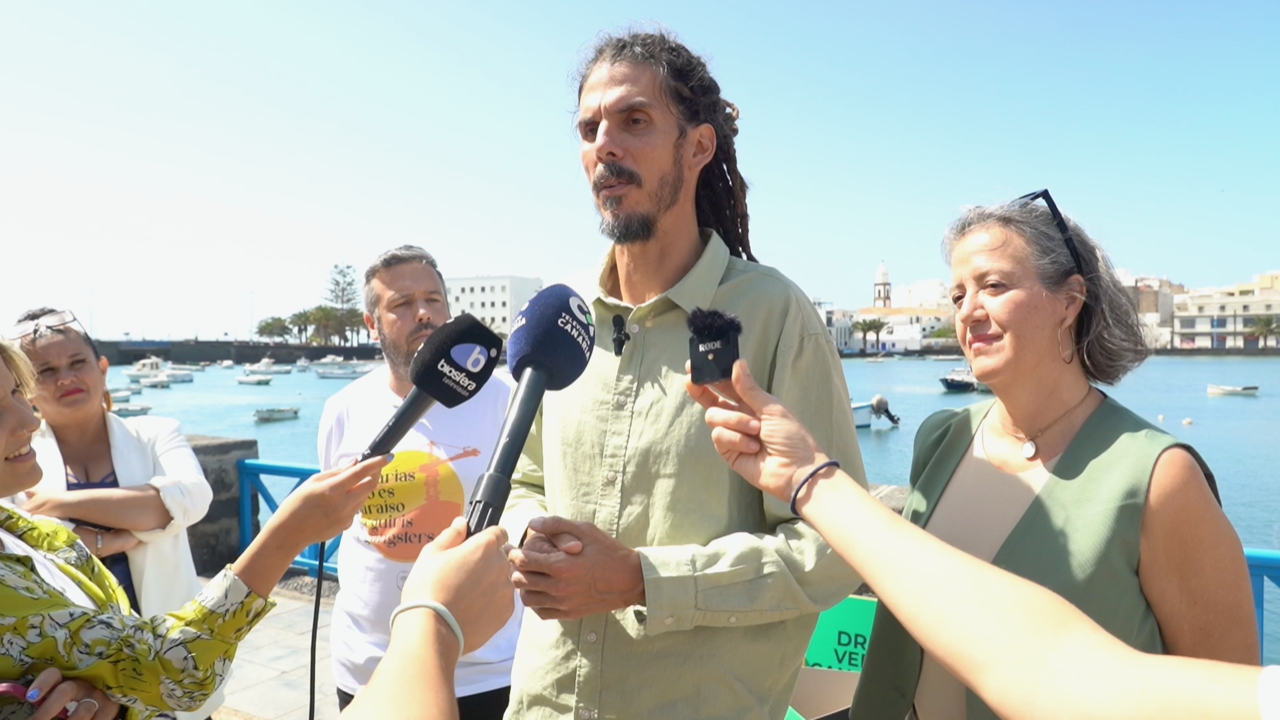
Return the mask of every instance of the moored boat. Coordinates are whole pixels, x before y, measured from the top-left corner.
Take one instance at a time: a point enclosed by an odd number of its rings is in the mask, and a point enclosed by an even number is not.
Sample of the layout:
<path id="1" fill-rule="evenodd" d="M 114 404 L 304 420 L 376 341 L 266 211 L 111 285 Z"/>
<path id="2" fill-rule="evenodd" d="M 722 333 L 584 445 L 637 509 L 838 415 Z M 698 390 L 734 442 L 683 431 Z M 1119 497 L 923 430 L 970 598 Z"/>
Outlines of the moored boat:
<path id="1" fill-rule="evenodd" d="M 229 359 L 222 359 L 217 364 L 218 367 L 225 368 L 229 369 L 234 367 L 234 362 Z"/>
<path id="2" fill-rule="evenodd" d="M 161 389 L 170 388 L 170 380 L 162 374 L 163 375 L 152 377 L 145 377 L 140 379 L 139 382 L 144 388 Z"/>
<path id="3" fill-rule="evenodd" d="M 113 406 L 124 403 L 128 403 L 132 396 L 132 392 L 126 388 L 123 390 L 113 391 L 109 393 Z"/>
<path id="4" fill-rule="evenodd" d="M 871 401 L 860 403 L 851 402 L 851 409 L 856 428 L 866 428 L 871 427 L 873 417 L 886 418 L 896 427 L 899 423 L 899 418 L 889 411 L 888 402 L 882 395 L 875 395 Z"/>
<path id="5" fill-rule="evenodd" d="M 977 382 L 971 370 L 967 366 L 953 369 L 939 380 L 947 392 L 972 392 L 976 390 Z"/>
<path id="6" fill-rule="evenodd" d="M 175 371 L 200 372 L 204 372 L 206 368 L 202 365 L 178 364 L 171 363 L 166 367 L 166 372 Z"/>
<path id="7" fill-rule="evenodd" d="M 255 410 L 253 414 L 256 421 L 260 422 L 285 420 L 298 418 L 299 408 L 295 407 L 276 407 L 272 408 L 260 408 Z"/>
<path id="8" fill-rule="evenodd" d="M 934 361 L 950 362 L 961 361 L 965 359 L 963 355 L 936 355 L 931 358 Z"/>
<path id="9" fill-rule="evenodd" d="M 151 378 L 159 376 L 163 371 L 162 361 L 158 358 L 153 357 L 150 357 L 137 361 L 131 369 L 122 371 L 122 374 L 131 380 L 140 380 L 144 378 Z"/>
<path id="10" fill-rule="evenodd" d="M 121 403 L 123 404 L 114 405 L 111 412 L 120 417 L 129 417 L 148 414 L 151 409 L 150 405 L 142 403 Z"/>
<path id="11" fill-rule="evenodd" d="M 235 377 L 237 383 L 244 385 L 269 385 L 273 378 L 273 375 L 251 374 L 247 374 Z"/>
<path id="12" fill-rule="evenodd" d="M 170 368 L 164 371 L 160 376 L 172 383 L 190 383 L 194 381 L 194 377 L 191 371 L 177 370 Z"/>
<path id="13" fill-rule="evenodd" d="M 298 360 L 294 365 L 294 371 L 300 373 L 305 372 L 309 372 L 311 368 L 311 361 L 304 357 Z"/>
<path id="14" fill-rule="evenodd" d="M 1237 395 L 1242 396 L 1256 396 L 1261 386 L 1227 386 L 1223 385 L 1209 384 L 1207 387 L 1207 394 L 1211 396 Z"/>
<path id="15" fill-rule="evenodd" d="M 257 363 L 244 365 L 246 372 L 251 372 L 257 374 L 280 375 L 293 373 L 293 367 L 286 365 L 277 365 L 272 358 L 267 357 Z"/>
<path id="16" fill-rule="evenodd" d="M 346 365 L 348 366 L 330 367 L 316 367 L 314 371 L 317 378 L 326 379 L 349 379 L 362 377 L 373 369 L 374 365 L 362 366 L 358 366 Z"/>

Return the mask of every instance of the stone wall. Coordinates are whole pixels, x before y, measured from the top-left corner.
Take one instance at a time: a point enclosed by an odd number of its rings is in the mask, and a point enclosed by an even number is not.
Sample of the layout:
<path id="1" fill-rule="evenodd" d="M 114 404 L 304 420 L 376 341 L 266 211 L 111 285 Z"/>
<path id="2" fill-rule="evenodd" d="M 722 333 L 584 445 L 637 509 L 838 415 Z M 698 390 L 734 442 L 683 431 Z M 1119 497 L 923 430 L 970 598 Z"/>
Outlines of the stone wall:
<path id="1" fill-rule="evenodd" d="M 257 440 L 227 438 L 199 435 L 187 435 L 188 439 L 213 490 L 213 500 L 205 519 L 187 529 L 197 575 L 210 578 L 239 556 L 240 529 L 239 503 L 240 499 L 239 476 L 235 461 L 244 458 L 259 458 Z M 254 535 L 258 530 L 258 495 L 253 491 L 251 500 Z"/>

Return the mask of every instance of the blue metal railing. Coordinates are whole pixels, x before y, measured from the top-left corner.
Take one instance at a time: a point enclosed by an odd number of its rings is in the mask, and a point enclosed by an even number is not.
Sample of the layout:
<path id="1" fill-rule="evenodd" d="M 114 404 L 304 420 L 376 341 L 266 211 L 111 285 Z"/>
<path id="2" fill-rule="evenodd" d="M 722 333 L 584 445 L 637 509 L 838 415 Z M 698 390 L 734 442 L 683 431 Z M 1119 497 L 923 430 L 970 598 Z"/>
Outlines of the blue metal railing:
<path id="1" fill-rule="evenodd" d="M 273 514 L 280 505 L 261 479 L 263 475 L 298 479 L 289 492 L 298 487 L 303 480 L 320 471 L 317 467 L 298 464 L 268 462 L 252 459 L 237 460 L 240 489 L 240 551 L 244 551 L 253 539 L 251 490 L 255 490 Z M 1280 551 L 1246 547 L 1245 552 L 1249 570 L 1260 644 L 1264 637 L 1264 603 L 1266 580 L 1280 587 Z M 308 546 L 294 561 L 293 566 L 314 575 L 317 570 L 319 545 Z M 333 557 L 341 539 L 340 535 L 326 543 L 324 566 L 325 572 L 336 573 L 337 567 Z"/>
<path id="2" fill-rule="evenodd" d="M 244 551 L 253 540 L 252 493 L 255 489 L 272 514 L 279 509 L 279 502 L 262 480 L 263 475 L 277 477 L 293 478 L 298 481 L 289 489 L 290 493 L 299 486 L 302 481 L 319 471 L 318 467 L 289 463 L 266 462 L 254 459 L 239 459 L 237 463 L 239 476 L 240 552 Z M 305 570 L 308 574 L 315 575 L 319 562 L 319 543 L 306 548 L 292 563 L 293 567 Z M 327 542 L 324 560 L 324 570 L 329 573 L 337 573 L 337 565 L 333 558 L 341 539 L 341 535 Z"/>
<path id="3" fill-rule="evenodd" d="M 1280 551 L 1254 548 L 1246 548 L 1245 553 L 1248 565 L 1254 601 L 1255 613 L 1261 646 L 1265 637 L 1264 630 L 1264 602 L 1266 579 L 1280 587 Z"/>

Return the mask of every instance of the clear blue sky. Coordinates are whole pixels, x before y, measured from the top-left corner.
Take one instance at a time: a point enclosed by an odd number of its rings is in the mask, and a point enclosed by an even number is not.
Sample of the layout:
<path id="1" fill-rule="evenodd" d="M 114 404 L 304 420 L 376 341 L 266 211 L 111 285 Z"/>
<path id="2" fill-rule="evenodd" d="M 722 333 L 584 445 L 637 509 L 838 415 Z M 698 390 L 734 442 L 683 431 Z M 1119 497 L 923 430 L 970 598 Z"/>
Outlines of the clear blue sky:
<path id="1" fill-rule="evenodd" d="M 938 249 L 941 233 L 963 205 L 1002 201 L 1043 186 L 1109 250 L 1118 266 L 1196 286 L 1234 283 L 1280 267 L 1280 2 L 868 3 L 424 3 L 420 2 L 4 3 L 0 10 L 0 227 L 6 273 L 0 284 L 0 325 L 32 305 L 70 307 L 104 337 L 246 337 L 256 320 L 317 304 L 333 263 L 365 264 L 388 246 L 416 242 L 438 255 L 446 275 L 521 274 L 553 281 L 597 262 L 605 248 L 580 166 L 572 126 L 573 70 L 599 31 L 658 21 L 708 58 L 724 92 L 740 109 L 739 164 L 751 184 L 752 244 L 762 261 L 781 268 L 809 292 L 846 308 L 867 305 L 875 266 L 883 258 L 895 283 L 948 275 Z"/>

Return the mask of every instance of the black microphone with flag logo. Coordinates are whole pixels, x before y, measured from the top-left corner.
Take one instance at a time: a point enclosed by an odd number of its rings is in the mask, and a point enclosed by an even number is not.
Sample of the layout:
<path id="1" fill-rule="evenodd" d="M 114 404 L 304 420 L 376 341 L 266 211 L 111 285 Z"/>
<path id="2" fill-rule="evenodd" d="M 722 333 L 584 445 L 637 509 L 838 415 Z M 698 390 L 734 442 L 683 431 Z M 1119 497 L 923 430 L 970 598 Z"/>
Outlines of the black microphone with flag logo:
<path id="1" fill-rule="evenodd" d="M 502 342 L 500 337 L 472 315 L 464 314 L 445 322 L 430 334 L 415 354 L 410 367 L 410 377 L 413 387 L 393 416 L 374 439 L 358 461 L 389 453 L 427 411 L 437 402 L 450 409 L 470 399 L 484 386 L 497 366 Z"/>

